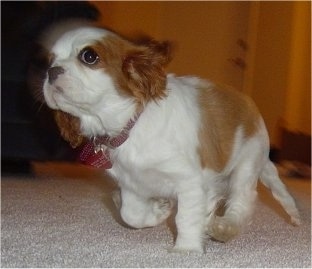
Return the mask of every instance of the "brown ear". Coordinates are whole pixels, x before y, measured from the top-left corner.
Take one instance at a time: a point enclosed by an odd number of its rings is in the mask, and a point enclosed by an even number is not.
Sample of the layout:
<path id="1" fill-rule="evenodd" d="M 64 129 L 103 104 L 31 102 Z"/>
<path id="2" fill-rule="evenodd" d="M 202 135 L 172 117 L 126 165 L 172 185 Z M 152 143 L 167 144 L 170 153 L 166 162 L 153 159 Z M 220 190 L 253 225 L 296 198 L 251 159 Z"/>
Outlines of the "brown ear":
<path id="1" fill-rule="evenodd" d="M 154 99 L 154 100 L 162 98 L 166 95 L 165 89 L 166 83 L 166 73 L 164 69 L 171 59 L 171 45 L 168 41 L 162 42 L 158 42 L 154 40 L 144 41 L 144 44 L 141 43 L 137 48 L 129 52 L 123 60 L 122 66 L 122 70 L 128 81 L 129 86 L 136 97 L 140 98 L 142 102 L 145 102 Z"/>
<path id="2" fill-rule="evenodd" d="M 63 112 L 59 110 L 55 110 L 57 111 L 54 111 L 54 117 L 61 134 L 62 137 L 68 142 L 69 142 L 72 148 L 76 148 L 76 147 L 80 146 L 83 141 L 84 137 L 81 135 L 80 130 L 80 120 L 77 118 L 67 113 Z"/>

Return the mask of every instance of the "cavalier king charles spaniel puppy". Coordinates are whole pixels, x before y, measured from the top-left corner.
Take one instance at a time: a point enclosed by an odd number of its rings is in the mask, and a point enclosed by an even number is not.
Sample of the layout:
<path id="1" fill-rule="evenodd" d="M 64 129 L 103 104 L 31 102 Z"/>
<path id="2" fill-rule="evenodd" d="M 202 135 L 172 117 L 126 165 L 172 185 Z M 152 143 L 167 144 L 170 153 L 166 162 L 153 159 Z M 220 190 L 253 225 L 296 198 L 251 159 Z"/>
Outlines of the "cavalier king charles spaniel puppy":
<path id="1" fill-rule="evenodd" d="M 199 78 L 190 76 L 180 77 L 165 72 L 165 68 L 171 59 L 171 43 L 146 40 L 142 42 L 135 42 L 124 38 L 111 31 L 93 26 L 78 26 L 72 27 L 58 27 L 58 31 L 51 32 L 44 38 L 42 43 L 47 57 L 47 69 L 41 77 L 40 87 L 47 105 L 61 114 L 56 117 L 62 133 L 68 141 L 77 147 L 77 141 L 85 141 L 80 157 L 83 162 L 108 172 L 118 183 L 121 191 L 113 196 L 122 218 L 128 225 L 137 228 L 152 227 L 165 221 L 172 212 L 173 206 L 177 207 L 175 219 L 178 234 L 172 251 L 203 251 L 206 236 L 222 242 L 226 242 L 236 236 L 250 220 L 257 194 L 256 188 L 258 179 L 272 191 L 273 195 L 289 215 L 293 224 L 299 225 L 300 217 L 294 201 L 279 178 L 276 168 L 269 159 L 269 138 L 264 122 L 255 105 L 249 98 L 236 91 Z M 73 128 L 68 133 L 65 128 Z"/>

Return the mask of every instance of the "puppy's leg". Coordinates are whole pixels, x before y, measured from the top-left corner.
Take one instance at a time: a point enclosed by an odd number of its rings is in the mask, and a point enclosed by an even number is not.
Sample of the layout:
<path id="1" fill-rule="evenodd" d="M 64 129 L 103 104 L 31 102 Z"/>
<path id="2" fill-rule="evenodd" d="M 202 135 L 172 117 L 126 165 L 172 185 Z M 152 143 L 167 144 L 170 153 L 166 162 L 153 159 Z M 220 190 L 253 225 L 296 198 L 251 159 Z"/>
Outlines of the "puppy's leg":
<path id="1" fill-rule="evenodd" d="M 121 207 L 120 211 L 122 219 L 129 225 L 135 228 L 142 228 L 155 226 L 161 223 L 169 217 L 173 204 L 170 200 L 162 198 L 154 198 L 148 199 L 141 197 L 134 193 L 128 190 L 122 189 L 121 194 L 121 200 L 115 192 L 113 199 L 117 205 L 119 201 Z"/>
<path id="2" fill-rule="evenodd" d="M 263 152 L 264 152 L 261 148 L 261 144 L 256 143 L 246 147 L 240 156 L 239 161 L 235 168 L 232 171 L 228 188 L 228 198 L 226 202 L 226 209 L 223 216 L 214 216 L 209 227 L 208 234 L 215 239 L 222 242 L 225 242 L 231 239 L 238 234 L 243 226 L 247 224 L 252 213 L 257 193 L 256 189 L 257 183 L 263 164 L 264 157 Z"/>
<path id="3" fill-rule="evenodd" d="M 226 186 L 224 182 L 227 179 L 217 176 L 219 175 L 208 175 L 207 178 L 206 182 L 209 182 L 207 187 L 206 188 L 206 202 L 205 207 L 206 205 L 205 220 L 205 234 L 209 234 L 210 228 L 210 227 L 213 223 L 215 219 L 215 215 L 219 213 L 221 211 L 220 209 L 224 207 L 225 196 L 226 190 Z"/>
<path id="4" fill-rule="evenodd" d="M 171 250 L 175 252 L 194 251 L 199 252 L 203 252 L 204 231 L 205 213 L 205 197 L 203 189 L 201 188 L 201 184 L 195 184 L 186 188 L 178 193 L 178 209 L 176 217 L 177 237 L 174 248 Z"/>
<path id="5" fill-rule="evenodd" d="M 224 204 L 224 200 L 220 197 L 216 196 L 210 196 L 207 200 L 206 208 L 205 223 L 204 225 L 205 229 L 205 234 L 206 234 L 210 235 L 211 231 L 211 228 L 215 221 L 216 215 L 218 210 L 222 204 L 222 201 Z"/>
<path id="6" fill-rule="evenodd" d="M 253 206 L 257 195 L 256 188 L 257 177 L 252 170 L 247 171 L 246 167 L 240 167 L 233 174 L 231 178 L 230 194 L 228 199 L 226 203 L 226 208 L 225 212 L 223 216 L 214 216 L 212 220 L 212 225 L 209 225 L 209 229 L 208 234 L 215 239 L 219 241 L 224 242 L 228 241 L 238 234 L 243 226 L 247 223 L 251 214 L 253 210 Z"/>

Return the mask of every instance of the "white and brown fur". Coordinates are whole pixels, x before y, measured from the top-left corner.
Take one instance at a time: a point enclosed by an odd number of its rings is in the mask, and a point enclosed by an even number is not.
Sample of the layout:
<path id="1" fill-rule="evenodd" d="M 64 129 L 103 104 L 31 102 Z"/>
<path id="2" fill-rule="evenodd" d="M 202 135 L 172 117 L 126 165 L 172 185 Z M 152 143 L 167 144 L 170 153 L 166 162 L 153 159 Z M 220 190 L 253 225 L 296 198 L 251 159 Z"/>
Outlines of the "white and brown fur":
<path id="1" fill-rule="evenodd" d="M 173 251 L 203 251 L 205 234 L 219 241 L 227 241 L 239 233 L 249 221 L 256 197 L 256 189 L 258 178 L 272 190 L 273 194 L 291 217 L 292 223 L 297 225 L 301 222 L 295 203 L 278 176 L 277 170 L 269 159 L 269 138 L 262 118 L 254 104 L 250 99 L 236 91 L 217 86 L 211 82 L 194 77 L 177 77 L 171 74 L 167 75 L 164 70 L 171 57 L 169 43 L 153 41 L 141 43 L 130 42 L 107 30 L 91 27 L 79 27 L 60 36 L 48 49 L 52 58 L 49 68 L 62 67 L 62 72 L 50 79 L 51 72 L 47 72 L 43 84 L 44 97 L 49 107 L 69 113 L 80 120 L 80 132 L 84 137 L 100 136 L 105 134 L 117 135 L 132 117 L 133 119 L 139 110 L 141 113 L 126 142 L 116 149 L 109 149 L 114 166 L 107 171 L 116 179 L 120 187 L 120 197 L 114 197 L 120 207 L 121 216 L 126 223 L 135 228 L 141 228 L 155 226 L 166 220 L 171 213 L 173 201 L 177 201 L 177 213 L 175 219 L 178 233 Z M 81 57 L 81 52 L 86 48 L 91 49 L 99 57 L 96 62 L 87 65 Z M 224 202 L 224 214 L 220 216 L 215 213 L 221 202 Z"/>

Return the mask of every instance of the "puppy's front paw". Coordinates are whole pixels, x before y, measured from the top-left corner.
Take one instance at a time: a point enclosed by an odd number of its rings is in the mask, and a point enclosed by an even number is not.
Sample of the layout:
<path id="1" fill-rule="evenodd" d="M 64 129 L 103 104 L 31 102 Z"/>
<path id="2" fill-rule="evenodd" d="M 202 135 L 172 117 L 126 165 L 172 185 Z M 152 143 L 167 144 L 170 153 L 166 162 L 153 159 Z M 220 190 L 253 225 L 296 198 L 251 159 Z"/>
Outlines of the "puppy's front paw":
<path id="1" fill-rule="evenodd" d="M 232 239 L 238 234 L 240 229 L 239 229 L 238 225 L 237 225 L 229 219 L 228 218 L 216 216 L 212 223 L 210 227 L 208 227 L 208 234 L 214 239 L 221 242 L 226 242 Z"/>
<path id="2" fill-rule="evenodd" d="M 199 245 L 175 245 L 175 246 L 167 251 L 170 253 L 198 253 L 203 254 L 204 252 L 203 247 Z"/>
<path id="3" fill-rule="evenodd" d="M 185 235 L 178 234 L 175 244 L 175 246 L 168 252 L 183 253 L 191 253 L 189 252 L 196 253 L 204 253 L 204 244 L 203 237 L 198 234 L 194 233 L 189 234 Z"/>

